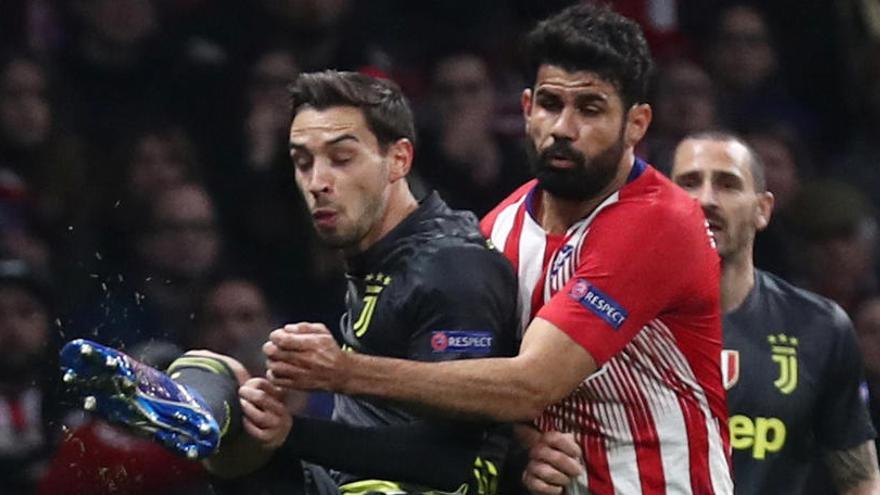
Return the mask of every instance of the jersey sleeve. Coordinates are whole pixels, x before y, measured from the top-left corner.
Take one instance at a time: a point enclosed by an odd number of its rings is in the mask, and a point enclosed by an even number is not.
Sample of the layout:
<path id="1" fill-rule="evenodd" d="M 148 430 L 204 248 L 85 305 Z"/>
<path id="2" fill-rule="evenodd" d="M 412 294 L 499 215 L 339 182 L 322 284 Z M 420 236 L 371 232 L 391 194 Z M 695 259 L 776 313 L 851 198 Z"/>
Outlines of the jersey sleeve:
<path id="1" fill-rule="evenodd" d="M 457 359 L 515 355 L 514 339 L 518 332 L 516 279 L 511 266 L 499 253 L 482 246 L 469 245 L 440 249 L 418 273 L 419 280 L 410 301 L 407 301 L 406 312 L 413 329 L 410 337 L 408 358 L 424 361 L 440 361 Z"/>
<path id="2" fill-rule="evenodd" d="M 649 322 L 682 307 L 704 305 L 695 314 L 712 314 L 712 304 L 718 305 L 719 261 L 702 222 L 702 216 L 694 211 L 653 208 L 614 204 L 596 218 L 580 252 L 581 258 L 574 274 L 567 283 L 536 315 L 558 327 L 589 352 L 600 367 L 618 352 Z"/>
<path id="3" fill-rule="evenodd" d="M 852 323 L 842 308 L 834 304 L 832 327 L 826 330 L 836 338 L 831 345 L 831 356 L 827 368 L 828 378 L 818 400 L 818 410 L 814 417 L 816 437 L 825 450 L 846 450 L 876 437 L 876 433 L 872 424 L 863 392 L 865 385 L 861 356 L 858 347 Z"/>

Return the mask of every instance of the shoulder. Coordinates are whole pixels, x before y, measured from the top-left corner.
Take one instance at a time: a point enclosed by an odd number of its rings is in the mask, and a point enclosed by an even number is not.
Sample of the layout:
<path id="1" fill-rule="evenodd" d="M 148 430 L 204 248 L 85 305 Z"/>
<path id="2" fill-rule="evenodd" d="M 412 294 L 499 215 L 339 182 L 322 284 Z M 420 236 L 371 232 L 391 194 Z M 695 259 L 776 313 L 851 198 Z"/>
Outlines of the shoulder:
<path id="1" fill-rule="evenodd" d="M 441 239 L 420 257 L 419 272 L 423 277 L 426 287 L 457 285 L 464 289 L 471 287 L 478 287 L 489 280 L 506 282 L 516 286 L 516 279 L 514 271 L 508 260 L 499 252 L 490 248 L 486 240 L 479 244 L 471 242 L 464 242 L 458 239 Z"/>
<path id="2" fill-rule="evenodd" d="M 488 213 L 480 222 L 480 226 L 483 233 L 487 234 L 491 231 L 493 226 L 501 213 L 508 209 L 516 206 L 530 191 L 534 189 L 537 184 L 537 180 L 532 179 L 518 188 Z"/>
<path id="3" fill-rule="evenodd" d="M 816 324 L 840 331 L 851 331 L 852 323 L 843 308 L 833 301 L 820 295 L 794 285 L 770 273 L 760 270 L 756 270 L 756 277 L 762 285 L 764 290 L 764 299 L 769 304 L 775 304 Z"/>
<path id="4" fill-rule="evenodd" d="M 614 237 L 621 238 L 630 233 L 629 237 L 641 239 L 650 238 L 673 243 L 670 247 L 677 249 L 682 245 L 696 242 L 711 247 L 704 215 L 698 203 L 685 192 L 653 168 L 649 166 L 642 175 L 617 192 L 616 200 L 598 214 L 591 228 L 616 232 Z"/>
<path id="5" fill-rule="evenodd" d="M 659 221 L 670 224 L 689 219 L 696 219 L 703 220 L 704 216 L 698 202 L 654 168 L 648 167 L 641 176 L 621 189 L 620 194 L 621 203 L 631 203 L 640 208 L 642 215 L 652 221 Z"/>

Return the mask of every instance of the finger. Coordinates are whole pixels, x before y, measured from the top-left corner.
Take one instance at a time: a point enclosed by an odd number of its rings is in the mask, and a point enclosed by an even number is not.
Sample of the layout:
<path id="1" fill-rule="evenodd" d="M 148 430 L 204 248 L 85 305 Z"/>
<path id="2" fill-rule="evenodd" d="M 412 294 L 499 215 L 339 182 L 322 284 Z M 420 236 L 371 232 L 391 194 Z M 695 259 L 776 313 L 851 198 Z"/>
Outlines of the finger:
<path id="1" fill-rule="evenodd" d="M 242 420 L 243 427 L 247 434 L 257 439 L 262 440 L 261 436 L 263 431 L 258 428 L 245 416 Z"/>
<path id="2" fill-rule="evenodd" d="M 282 361 L 291 361 L 297 357 L 297 351 L 289 350 L 282 348 L 272 342 L 268 342 L 263 345 L 263 353 L 269 360 Z"/>
<path id="3" fill-rule="evenodd" d="M 528 464 L 527 470 L 532 476 L 550 485 L 562 487 L 566 486 L 569 482 L 571 478 L 569 475 L 559 470 L 554 466 L 546 463 L 533 461 Z"/>
<path id="4" fill-rule="evenodd" d="M 285 391 L 274 386 L 270 382 L 264 378 L 260 378 L 247 391 L 248 396 L 242 396 L 251 401 L 258 407 L 265 411 L 280 415 L 281 414 L 286 414 L 287 410 L 284 404 L 284 400 L 286 395 Z"/>
<path id="5" fill-rule="evenodd" d="M 312 323 L 304 322 L 297 325 L 295 332 L 301 334 L 329 334 L 330 332 L 324 324 L 320 323 Z"/>
<path id="6" fill-rule="evenodd" d="M 258 440 L 263 443 L 268 443 L 272 441 L 272 437 L 270 432 L 258 427 L 245 417 L 243 423 L 244 430 L 252 437 Z"/>
<path id="7" fill-rule="evenodd" d="M 257 406 L 252 402 L 243 398 L 238 399 L 242 409 L 243 416 L 249 419 L 256 425 L 262 428 L 267 427 L 268 419 L 267 421 L 268 414 Z"/>
<path id="8" fill-rule="evenodd" d="M 285 389 L 289 389 L 306 390 L 302 383 L 302 374 L 299 370 L 284 363 L 273 362 L 271 361 L 267 363 L 267 378 L 273 386 Z"/>
<path id="9" fill-rule="evenodd" d="M 300 351 L 318 348 L 327 342 L 326 338 L 330 335 L 322 333 L 301 333 L 281 332 L 275 331 L 270 334 L 270 341 L 282 350 L 291 351 Z"/>
<path id="10" fill-rule="evenodd" d="M 241 404 L 242 410 L 247 418 L 257 427 L 266 430 L 276 430 L 283 424 L 284 419 L 277 414 L 266 411 L 250 401 L 244 400 L 240 400 Z"/>
<path id="11" fill-rule="evenodd" d="M 560 451 L 574 458 L 580 459 L 582 456 L 582 452 L 580 447 L 572 433 L 563 433 L 553 431 L 555 432 L 548 432 L 544 435 L 543 439 L 547 444 Z"/>
<path id="12" fill-rule="evenodd" d="M 562 494 L 563 487 L 549 484 L 531 475 L 527 471 L 523 475 L 523 483 L 532 494 L 539 495 L 557 495 Z"/>
<path id="13" fill-rule="evenodd" d="M 581 462 L 579 457 L 575 458 L 568 455 L 545 444 L 538 444 L 529 451 L 530 459 L 534 462 L 541 465 L 549 465 L 555 470 L 562 473 L 566 478 L 580 475 L 582 472 Z"/>
<path id="14" fill-rule="evenodd" d="M 239 396 L 244 399 L 263 409 L 260 405 L 266 401 L 268 395 L 265 391 L 255 387 L 246 385 L 239 389 Z"/>
<path id="15" fill-rule="evenodd" d="M 267 356 L 271 356 L 274 352 L 278 350 L 277 346 L 270 340 L 264 343 L 262 347 L 262 352 Z"/>

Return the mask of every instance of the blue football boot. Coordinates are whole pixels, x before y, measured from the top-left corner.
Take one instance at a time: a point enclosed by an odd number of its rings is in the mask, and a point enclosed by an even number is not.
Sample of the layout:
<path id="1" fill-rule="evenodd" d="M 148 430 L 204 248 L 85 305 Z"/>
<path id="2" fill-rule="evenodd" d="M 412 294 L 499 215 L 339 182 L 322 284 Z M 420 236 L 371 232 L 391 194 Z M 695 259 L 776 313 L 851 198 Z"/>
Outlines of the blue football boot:
<path id="1" fill-rule="evenodd" d="M 60 354 L 60 362 L 64 383 L 75 391 L 83 400 L 83 408 L 111 422 L 127 426 L 136 432 L 152 438 L 173 452 L 192 460 L 205 458 L 216 452 L 220 439 L 220 428 L 201 397 L 194 391 L 177 383 L 164 373 L 140 362 L 119 351 L 88 340 L 78 339 L 65 344 Z"/>

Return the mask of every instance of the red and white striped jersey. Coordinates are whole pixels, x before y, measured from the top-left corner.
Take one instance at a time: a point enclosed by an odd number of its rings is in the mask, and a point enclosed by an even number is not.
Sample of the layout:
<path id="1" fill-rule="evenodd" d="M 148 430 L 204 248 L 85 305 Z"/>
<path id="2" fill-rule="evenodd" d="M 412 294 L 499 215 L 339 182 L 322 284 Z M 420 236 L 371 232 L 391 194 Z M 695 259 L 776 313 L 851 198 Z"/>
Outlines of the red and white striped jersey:
<path id="1" fill-rule="evenodd" d="M 513 264 L 518 272 L 523 328 L 536 316 L 556 325 L 591 354 L 600 368 L 560 403 L 550 406 L 536 422 L 540 429 L 575 433 L 584 453 L 587 489 L 594 494 L 732 494 L 726 406 L 720 371 L 721 331 L 719 282 L 720 262 L 699 205 L 657 171 L 638 159 L 627 184 L 600 204 L 591 214 L 572 225 L 564 235 L 547 234 L 532 215 L 542 194 L 535 180 L 516 190 L 481 222 L 483 232 Z"/>

